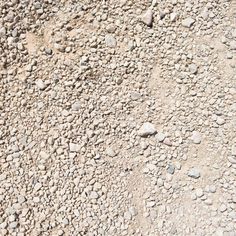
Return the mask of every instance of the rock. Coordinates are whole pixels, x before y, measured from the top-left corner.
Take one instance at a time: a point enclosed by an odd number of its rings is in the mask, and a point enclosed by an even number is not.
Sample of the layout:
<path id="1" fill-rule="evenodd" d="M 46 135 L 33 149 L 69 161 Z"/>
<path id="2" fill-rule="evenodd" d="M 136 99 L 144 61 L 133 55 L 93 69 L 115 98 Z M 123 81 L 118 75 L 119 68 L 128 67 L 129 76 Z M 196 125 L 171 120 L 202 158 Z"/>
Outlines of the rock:
<path id="1" fill-rule="evenodd" d="M 117 44 L 116 39 L 111 35 L 109 34 L 105 36 L 105 40 L 106 46 L 110 47 L 111 48 L 117 47 L 116 46 Z"/>
<path id="2" fill-rule="evenodd" d="M 231 164 L 236 164 L 236 158 L 235 158 L 231 156 L 229 156 L 228 159 Z"/>
<path id="3" fill-rule="evenodd" d="M 38 191 L 42 188 L 42 184 L 40 183 L 36 183 L 34 187 L 35 192 L 36 191 Z"/>
<path id="4" fill-rule="evenodd" d="M 147 208 L 150 208 L 155 206 L 156 205 L 155 201 L 148 201 L 146 204 Z"/>
<path id="5" fill-rule="evenodd" d="M 138 133 L 139 136 L 144 137 L 148 136 L 149 135 L 153 135 L 157 133 L 157 131 L 155 127 L 152 123 L 148 122 L 146 122 L 146 124 L 145 122 L 139 130 Z"/>
<path id="6" fill-rule="evenodd" d="M 236 156 L 236 145 L 232 145 L 231 152 L 232 155 L 235 156 Z"/>
<path id="7" fill-rule="evenodd" d="M 130 212 L 128 211 L 124 213 L 124 218 L 127 220 L 131 220 L 132 218 L 132 216 Z"/>
<path id="8" fill-rule="evenodd" d="M 175 172 L 175 166 L 173 164 L 169 164 L 167 170 L 168 173 L 173 175 Z"/>
<path id="9" fill-rule="evenodd" d="M 204 194 L 203 190 L 201 188 L 197 188 L 195 192 L 196 196 L 199 198 L 203 196 Z"/>
<path id="10" fill-rule="evenodd" d="M 188 176 L 192 178 L 197 179 L 201 176 L 200 173 L 200 172 L 197 168 L 193 167 L 195 168 L 191 168 L 188 172 Z"/>
<path id="11" fill-rule="evenodd" d="M 73 103 L 71 107 L 73 111 L 79 111 L 81 106 L 80 103 L 81 102 L 75 101 L 77 102 Z"/>
<path id="12" fill-rule="evenodd" d="M 7 32 L 5 27 L 1 27 L 0 30 L 0 36 L 1 38 L 5 37 Z"/>
<path id="13" fill-rule="evenodd" d="M 37 87 L 41 90 L 43 90 L 47 87 L 45 83 L 44 83 L 42 79 L 38 79 L 38 81 L 37 79 L 35 83 Z"/>
<path id="14" fill-rule="evenodd" d="M 161 142 L 163 142 L 165 140 L 166 136 L 164 133 L 158 132 L 156 136 L 158 141 Z"/>
<path id="15" fill-rule="evenodd" d="M 93 199 L 97 199 L 99 196 L 97 192 L 93 191 L 90 193 L 90 198 Z"/>
<path id="16" fill-rule="evenodd" d="M 151 9 L 148 9 L 141 17 L 141 21 L 146 25 L 150 27 L 152 26 L 153 20 L 153 13 Z"/>
<path id="17" fill-rule="evenodd" d="M 236 50 L 236 41 L 234 40 L 232 41 L 231 41 L 229 46 L 231 50 Z"/>
<path id="18" fill-rule="evenodd" d="M 110 147 L 107 147 L 106 150 L 106 154 L 110 157 L 115 157 L 117 155 L 115 151 Z"/>
<path id="19" fill-rule="evenodd" d="M 221 204 L 220 209 L 219 207 L 220 212 L 224 212 L 228 209 L 227 208 L 225 204 Z"/>
<path id="20" fill-rule="evenodd" d="M 194 24 L 195 20 L 190 17 L 187 18 L 183 20 L 182 21 L 182 26 L 187 27 L 185 28 L 189 28 Z"/>
<path id="21" fill-rule="evenodd" d="M 218 116 L 216 122 L 218 125 L 222 125 L 225 124 L 225 120 L 221 117 Z"/>
<path id="22" fill-rule="evenodd" d="M 174 12 L 173 11 L 170 15 L 170 20 L 171 22 L 175 22 L 178 16 L 178 14 Z"/>
<path id="23" fill-rule="evenodd" d="M 70 152 L 79 152 L 80 148 L 78 144 L 73 143 L 69 143 L 69 148 Z"/>
<path id="24" fill-rule="evenodd" d="M 198 68 L 195 64 L 190 64 L 189 67 L 189 71 L 193 74 L 197 74 Z"/>
<path id="25" fill-rule="evenodd" d="M 200 132 L 197 131 L 193 131 L 191 138 L 194 144 L 200 144 L 202 139 Z"/>

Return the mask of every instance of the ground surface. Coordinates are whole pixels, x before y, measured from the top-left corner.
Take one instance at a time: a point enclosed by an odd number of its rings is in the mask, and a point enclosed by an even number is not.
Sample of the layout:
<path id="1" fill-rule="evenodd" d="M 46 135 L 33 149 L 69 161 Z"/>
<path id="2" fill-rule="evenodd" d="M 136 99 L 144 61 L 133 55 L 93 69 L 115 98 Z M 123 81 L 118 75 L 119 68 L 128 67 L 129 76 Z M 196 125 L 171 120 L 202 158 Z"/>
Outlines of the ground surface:
<path id="1" fill-rule="evenodd" d="M 35 1 L 25 0 L 1 0 L 0 6 L 0 234 L 13 236 L 36 235 L 141 236 L 206 235 L 229 236 L 236 235 L 236 17 L 236 1 L 218 0 L 156 0 L 150 1 L 112 0 L 108 1 L 42 0 Z"/>

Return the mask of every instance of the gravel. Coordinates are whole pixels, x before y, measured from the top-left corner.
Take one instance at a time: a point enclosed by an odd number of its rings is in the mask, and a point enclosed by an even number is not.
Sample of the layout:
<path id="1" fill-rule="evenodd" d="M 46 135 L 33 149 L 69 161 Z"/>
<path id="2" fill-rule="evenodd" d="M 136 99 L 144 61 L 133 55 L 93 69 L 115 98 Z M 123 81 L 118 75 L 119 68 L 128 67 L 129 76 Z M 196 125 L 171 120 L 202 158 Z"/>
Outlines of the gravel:
<path id="1" fill-rule="evenodd" d="M 235 231 L 236 186 L 235 182 L 236 164 L 235 95 L 236 31 L 231 1 L 188 1 L 178 0 L 126 1 L 80 1 L 66 0 L 24 1 L 10 0 L 0 2 L 1 19 L 0 24 L 0 163 L 1 168 L 0 175 L 0 235 L 24 236 L 29 235 L 111 235 L 134 236 L 175 235 L 233 235 Z"/>

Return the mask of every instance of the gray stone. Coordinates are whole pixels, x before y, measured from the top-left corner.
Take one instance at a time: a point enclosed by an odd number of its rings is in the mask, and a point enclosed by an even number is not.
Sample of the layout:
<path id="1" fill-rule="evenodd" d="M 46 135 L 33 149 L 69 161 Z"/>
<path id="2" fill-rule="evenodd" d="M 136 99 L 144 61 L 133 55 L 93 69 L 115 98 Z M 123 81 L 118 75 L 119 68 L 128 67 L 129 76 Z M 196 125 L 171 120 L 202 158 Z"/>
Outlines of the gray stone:
<path id="1" fill-rule="evenodd" d="M 175 166 L 173 164 L 169 164 L 167 170 L 168 173 L 173 175 L 175 172 Z"/>
<path id="2" fill-rule="evenodd" d="M 192 178 L 197 179 L 201 176 L 200 172 L 197 168 L 193 167 L 195 168 L 191 168 L 188 172 L 188 176 Z"/>
<path id="3" fill-rule="evenodd" d="M 145 122 L 139 130 L 138 133 L 139 136 L 144 137 L 149 136 L 147 135 L 152 135 L 157 133 L 157 131 L 155 127 L 152 123 L 148 122 L 146 122 L 146 124 Z"/>
<path id="4" fill-rule="evenodd" d="M 187 18 L 183 20 L 182 21 L 182 26 L 189 28 L 194 24 L 195 20 L 190 17 Z"/>

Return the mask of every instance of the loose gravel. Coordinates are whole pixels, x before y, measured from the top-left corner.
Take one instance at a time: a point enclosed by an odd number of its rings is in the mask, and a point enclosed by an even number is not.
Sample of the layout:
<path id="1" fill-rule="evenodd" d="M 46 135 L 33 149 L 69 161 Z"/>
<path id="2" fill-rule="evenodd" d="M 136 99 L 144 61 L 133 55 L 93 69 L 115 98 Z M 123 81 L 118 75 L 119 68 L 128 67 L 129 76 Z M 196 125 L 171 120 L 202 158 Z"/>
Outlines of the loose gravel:
<path id="1" fill-rule="evenodd" d="M 221 236 L 236 235 L 236 32 L 235 19 L 236 5 L 235 0 L 189 0 L 115 1 L 36 0 L 9 0 L 0 2 L 0 193 L 0 235 L 23 236 L 31 235 L 36 236 L 84 235 L 91 236 L 178 236 L 212 235 Z"/>

